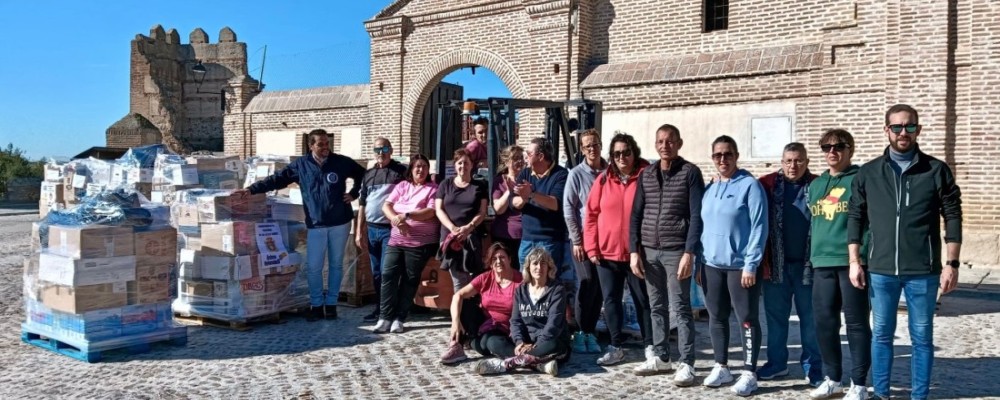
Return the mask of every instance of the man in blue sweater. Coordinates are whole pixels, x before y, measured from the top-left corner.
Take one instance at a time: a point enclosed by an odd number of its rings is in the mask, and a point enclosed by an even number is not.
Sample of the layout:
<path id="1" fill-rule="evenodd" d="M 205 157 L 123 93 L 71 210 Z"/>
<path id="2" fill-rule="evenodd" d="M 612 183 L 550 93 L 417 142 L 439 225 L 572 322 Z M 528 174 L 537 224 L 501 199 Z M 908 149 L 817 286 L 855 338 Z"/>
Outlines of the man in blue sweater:
<path id="1" fill-rule="evenodd" d="M 365 168 L 346 156 L 330 153 L 328 133 L 322 129 L 315 129 L 309 133 L 310 154 L 295 160 L 285 168 L 245 189 L 238 190 L 233 194 L 259 194 L 286 187 L 292 183 L 298 183 L 302 193 L 308 231 L 307 242 L 307 268 L 311 307 L 307 315 L 307 321 L 316 321 L 324 315 L 328 319 L 337 319 L 337 304 L 342 276 L 342 263 L 353 217 L 351 204 L 358 196 Z M 324 296 L 322 279 L 324 256 L 328 256 L 329 269 L 327 283 L 328 289 Z M 354 179 L 350 193 L 346 188 L 347 178 Z"/>

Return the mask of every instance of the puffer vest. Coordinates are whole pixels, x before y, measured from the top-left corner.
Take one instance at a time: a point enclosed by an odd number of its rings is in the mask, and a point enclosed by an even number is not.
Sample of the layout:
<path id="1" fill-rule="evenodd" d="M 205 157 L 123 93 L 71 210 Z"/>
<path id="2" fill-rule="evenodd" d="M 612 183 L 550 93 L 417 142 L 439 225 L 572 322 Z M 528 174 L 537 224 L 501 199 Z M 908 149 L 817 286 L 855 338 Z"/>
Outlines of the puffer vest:
<path id="1" fill-rule="evenodd" d="M 644 170 L 640 179 L 644 194 L 644 200 L 643 221 L 640 229 L 641 235 L 641 244 L 647 248 L 670 251 L 681 250 L 685 248 L 690 220 L 690 199 L 687 185 L 688 175 L 694 165 L 679 157 L 671 165 L 671 169 L 663 173 L 657 163 Z"/>

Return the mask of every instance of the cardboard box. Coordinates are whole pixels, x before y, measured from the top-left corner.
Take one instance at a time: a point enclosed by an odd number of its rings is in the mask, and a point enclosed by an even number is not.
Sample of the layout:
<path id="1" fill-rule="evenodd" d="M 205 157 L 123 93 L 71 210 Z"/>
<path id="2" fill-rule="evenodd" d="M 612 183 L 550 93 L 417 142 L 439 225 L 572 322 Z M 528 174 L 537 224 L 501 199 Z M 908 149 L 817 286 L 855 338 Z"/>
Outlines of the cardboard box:
<path id="1" fill-rule="evenodd" d="M 132 229 L 128 227 L 121 227 L 97 225 L 92 225 L 80 227 L 70 226 L 50 225 L 49 230 L 49 252 L 77 259 L 120 257 L 134 255 L 134 239 Z"/>
<path id="2" fill-rule="evenodd" d="M 231 190 L 240 188 L 241 185 L 236 172 L 230 171 L 212 171 L 210 172 L 204 172 L 200 173 L 200 184 L 207 189 L 214 189 Z"/>
<path id="3" fill-rule="evenodd" d="M 199 185 L 198 172 L 197 166 L 186 164 L 164 164 L 161 169 L 163 181 L 163 183 L 168 183 L 172 185 Z"/>
<path id="4" fill-rule="evenodd" d="M 273 199 L 270 204 L 271 210 L 271 218 L 276 220 L 293 221 L 305 221 L 306 217 L 305 213 L 304 206 L 300 204 L 295 204 L 289 201 L 282 199 Z"/>
<path id="5" fill-rule="evenodd" d="M 74 287 L 107 283 L 124 282 L 135 280 L 135 256 L 85 259 L 76 259 L 42 252 L 39 256 L 39 270 L 38 279 L 45 282 L 61 285 Z"/>
<path id="6" fill-rule="evenodd" d="M 222 280 L 240 280 L 249 278 L 255 276 L 253 272 L 259 270 L 259 262 L 257 256 L 238 256 L 234 257 L 226 256 L 200 256 L 196 257 L 196 262 L 199 266 L 200 274 L 201 278 L 205 279 Z"/>
<path id="7" fill-rule="evenodd" d="M 121 325 L 122 311 L 120 307 L 91 311 L 80 314 L 72 314 L 55 311 L 51 311 L 54 317 L 57 333 L 70 338 L 92 340 L 117 337 L 122 335 Z"/>
<path id="8" fill-rule="evenodd" d="M 202 249 L 201 241 L 200 237 L 196 235 L 183 233 L 179 233 L 178 238 L 178 244 L 180 249 L 186 249 L 191 250 L 198 251 Z"/>
<path id="9" fill-rule="evenodd" d="M 40 289 L 39 298 L 44 305 L 54 310 L 75 314 L 80 314 L 91 311 L 125 306 L 127 302 L 127 282 L 110 283 L 72 287 L 57 285 L 44 286 Z"/>
<path id="10" fill-rule="evenodd" d="M 200 197 L 197 199 L 198 215 L 198 220 L 202 223 L 211 223 L 235 220 L 247 220 L 254 221 L 259 220 L 266 216 L 267 210 L 266 196 L 263 194 L 239 196 L 210 196 Z"/>
<path id="11" fill-rule="evenodd" d="M 240 169 L 239 164 L 243 164 L 238 156 L 218 157 L 190 156 L 185 159 L 189 165 L 196 165 L 198 172 L 219 171 L 229 171 L 238 172 Z"/>
<path id="12" fill-rule="evenodd" d="M 182 230 L 181 227 L 197 228 L 200 233 L 198 205 L 197 204 L 185 203 L 175 203 L 172 207 L 172 212 L 175 223 L 178 227 L 178 230 Z"/>
<path id="13" fill-rule="evenodd" d="M 172 326 L 173 318 L 169 303 L 159 303 L 156 304 L 129 305 L 121 308 L 122 312 L 121 322 L 123 335 L 131 335 L 154 331 L 160 328 Z"/>
<path id="14" fill-rule="evenodd" d="M 46 164 L 44 167 L 44 180 L 48 182 L 54 182 L 61 183 L 63 180 L 63 170 L 62 166 L 54 164 Z"/>
<path id="15" fill-rule="evenodd" d="M 169 259 L 176 260 L 177 248 L 177 233 L 175 229 L 171 227 L 167 227 L 154 230 L 144 231 L 139 231 L 134 233 L 134 240 L 136 260 L 137 265 L 147 264 L 149 260 L 161 260 L 165 258 Z"/>
<path id="16" fill-rule="evenodd" d="M 135 281 L 128 282 L 128 299 L 127 303 L 130 305 L 143 304 L 150 304 L 164 302 L 169 302 L 171 299 L 171 287 L 173 283 L 173 265 L 161 266 L 140 266 L 136 265 L 136 277 Z"/>
<path id="17" fill-rule="evenodd" d="M 44 199 L 51 203 L 61 203 L 65 201 L 64 195 L 65 189 L 65 185 L 61 182 L 42 182 L 40 186 L 40 199 Z"/>
<path id="18" fill-rule="evenodd" d="M 41 235 L 41 224 L 38 222 L 34 222 L 32 225 L 30 240 L 30 249 L 33 254 L 38 252 L 48 247 L 48 241 L 47 236 L 43 242 Z"/>
<path id="19" fill-rule="evenodd" d="M 197 279 L 201 278 L 201 274 L 200 265 L 197 261 L 197 251 L 188 249 L 183 249 L 179 252 L 178 263 L 178 276 L 183 279 Z"/>
<path id="20" fill-rule="evenodd" d="M 154 172 L 152 168 L 131 168 L 127 170 L 126 182 L 130 184 L 141 183 L 153 183 L 153 178 Z"/>
<path id="21" fill-rule="evenodd" d="M 235 256 L 256 254 L 258 252 L 255 237 L 255 223 L 244 221 L 233 221 L 214 224 L 201 224 L 200 250 L 204 256 Z"/>
<path id="22" fill-rule="evenodd" d="M 182 293 L 188 296 L 199 297 L 205 297 L 209 298 L 214 297 L 215 282 L 211 281 L 197 280 L 190 279 L 192 280 L 181 280 L 181 293 Z"/>

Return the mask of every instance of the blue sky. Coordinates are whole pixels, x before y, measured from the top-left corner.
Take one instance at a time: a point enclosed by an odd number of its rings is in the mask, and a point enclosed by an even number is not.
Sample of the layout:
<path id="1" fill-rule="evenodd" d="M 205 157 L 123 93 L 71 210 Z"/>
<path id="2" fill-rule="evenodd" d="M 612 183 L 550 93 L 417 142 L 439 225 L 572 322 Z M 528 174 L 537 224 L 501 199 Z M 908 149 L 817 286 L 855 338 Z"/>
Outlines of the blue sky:
<path id="1" fill-rule="evenodd" d="M 104 145 L 106 128 L 128 113 L 130 41 L 138 34 L 148 35 L 151 27 L 159 23 L 166 30 L 176 28 L 184 44 L 193 28 L 200 27 L 208 33 L 211 42 L 217 42 L 219 29 L 228 25 L 247 46 L 251 75 L 258 78 L 263 54 L 262 47 L 268 45 L 263 79 L 267 91 L 369 82 L 369 39 L 362 23 L 390 4 L 389 0 L 335 1 L 205 1 L 139 2 L 119 0 L 97 1 L 0 1 L 0 105 L 0 147 L 12 143 L 33 158 L 49 156 L 72 156 L 92 146 Z M 494 74 L 480 67 L 474 77 L 468 69 L 453 72 L 444 81 L 463 84 L 467 97 L 509 96 L 509 92 Z"/>

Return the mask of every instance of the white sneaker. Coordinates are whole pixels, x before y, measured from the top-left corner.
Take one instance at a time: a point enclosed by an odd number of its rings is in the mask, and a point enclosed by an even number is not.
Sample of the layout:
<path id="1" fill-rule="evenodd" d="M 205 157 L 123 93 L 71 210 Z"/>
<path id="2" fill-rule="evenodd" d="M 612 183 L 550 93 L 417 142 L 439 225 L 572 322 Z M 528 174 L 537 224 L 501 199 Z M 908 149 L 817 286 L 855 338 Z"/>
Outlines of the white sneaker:
<path id="1" fill-rule="evenodd" d="M 868 387 L 855 385 L 852 383 L 851 387 L 847 391 L 844 397 L 844 400 L 866 400 L 869 398 L 867 388 Z"/>
<path id="2" fill-rule="evenodd" d="M 812 399 L 826 399 L 834 395 L 843 392 L 842 383 L 834 381 L 828 377 L 825 377 L 823 382 L 809 394 Z"/>
<path id="3" fill-rule="evenodd" d="M 386 320 L 380 319 L 379 319 L 373 329 L 374 334 L 375 333 L 385 333 L 389 332 L 390 328 L 390 322 Z"/>
<path id="4" fill-rule="evenodd" d="M 677 365 L 676 371 L 673 378 L 673 382 L 676 386 L 683 387 L 692 386 L 690 385 L 694 384 L 695 378 L 694 371 L 693 367 L 686 363 L 682 362 Z"/>
<path id="5" fill-rule="evenodd" d="M 704 386 L 711 387 L 717 387 L 732 382 L 734 379 L 728 367 L 717 363 L 703 383 Z"/>
<path id="6" fill-rule="evenodd" d="M 489 358 L 491 359 L 482 360 L 475 364 L 474 368 L 475 372 L 481 375 L 489 375 L 500 374 L 506 372 L 503 360 L 496 358 Z"/>
<path id="7" fill-rule="evenodd" d="M 604 366 L 609 366 L 617 364 L 623 361 L 625 357 L 624 352 L 621 348 L 616 347 L 612 345 L 608 345 L 606 348 L 606 353 L 596 360 L 597 365 Z"/>
<path id="8" fill-rule="evenodd" d="M 633 370 L 634 374 L 640 376 L 648 376 L 663 373 L 667 373 L 672 371 L 672 368 L 669 362 L 660 360 L 662 359 L 656 355 L 651 358 L 648 358 Z"/>
<path id="9" fill-rule="evenodd" d="M 656 358 L 653 346 L 651 345 L 650 345 L 645 347 L 644 352 L 645 359 L 648 360 L 655 358 Z"/>
<path id="10" fill-rule="evenodd" d="M 391 327 L 389 331 L 392 333 L 402 333 L 406 330 L 404 330 L 403 322 L 398 320 L 396 320 L 392 322 Z"/>
<path id="11" fill-rule="evenodd" d="M 750 371 L 742 371 L 740 376 L 735 385 L 730 388 L 732 392 L 739 396 L 745 397 L 749 396 L 758 389 L 757 379 L 755 374 Z"/>
<path id="12" fill-rule="evenodd" d="M 544 373 L 554 377 L 558 375 L 558 365 L 557 361 L 553 359 L 545 363 L 536 366 L 537 370 Z"/>

